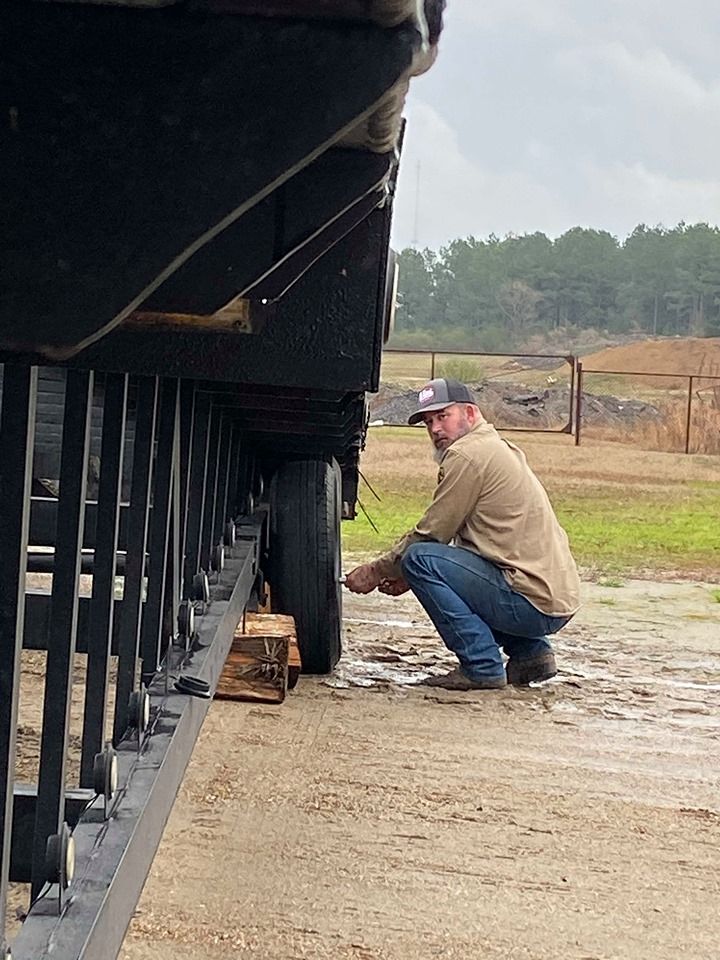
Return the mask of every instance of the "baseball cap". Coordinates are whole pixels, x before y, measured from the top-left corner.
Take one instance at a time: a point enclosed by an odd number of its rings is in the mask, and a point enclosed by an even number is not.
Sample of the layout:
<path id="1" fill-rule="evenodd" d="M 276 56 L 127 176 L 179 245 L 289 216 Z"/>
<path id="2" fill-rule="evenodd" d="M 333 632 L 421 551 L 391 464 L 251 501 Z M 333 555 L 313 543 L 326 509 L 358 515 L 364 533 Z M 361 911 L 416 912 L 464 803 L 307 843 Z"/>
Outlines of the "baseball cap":
<path id="1" fill-rule="evenodd" d="M 476 400 L 467 386 L 456 379 L 437 378 L 430 381 L 419 391 L 417 407 L 408 419 L 408 423 L 412 425 L 421 421 L 424 413 L 439 410 L 455 403 L 464 403 L 477 404 Z"/>

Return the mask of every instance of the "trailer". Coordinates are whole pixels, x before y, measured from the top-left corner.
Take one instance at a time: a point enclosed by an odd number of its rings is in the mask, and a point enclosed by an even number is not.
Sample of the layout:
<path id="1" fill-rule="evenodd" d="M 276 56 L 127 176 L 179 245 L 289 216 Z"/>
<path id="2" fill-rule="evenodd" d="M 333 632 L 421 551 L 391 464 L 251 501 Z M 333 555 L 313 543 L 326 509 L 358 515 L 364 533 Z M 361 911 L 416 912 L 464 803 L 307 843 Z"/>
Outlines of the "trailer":
<path id="1" fill-rule="evenodd" d="M 0 255 L 0 956 L 19 960 L 117 957 L 241 616 L 271 595 L 274 610 L 294 616 L 305 671 L 327 674 L 341 655 L 340 523 L 356 517 L 359 457 L 367 429 L 366 391 L 377 390 L 381 350 L 392 323 L 397 271 L 389 245 L 392 205 L 403 131 L 402 108 L 410 79 L 432 65 L 441 28 L 443 0 L 6 0 L 0 34 L 0 164 L 3 216 Z M 44 651 L 44 696 L 37 783 L 19 783 L 15 777 L 22 650 Z M 79 775 L 68 774 L 76 655 L 85 658 Z M 12 944 L 5 938 L 8 889 L 15 882 L 30 885 L 30 904 Z"/>

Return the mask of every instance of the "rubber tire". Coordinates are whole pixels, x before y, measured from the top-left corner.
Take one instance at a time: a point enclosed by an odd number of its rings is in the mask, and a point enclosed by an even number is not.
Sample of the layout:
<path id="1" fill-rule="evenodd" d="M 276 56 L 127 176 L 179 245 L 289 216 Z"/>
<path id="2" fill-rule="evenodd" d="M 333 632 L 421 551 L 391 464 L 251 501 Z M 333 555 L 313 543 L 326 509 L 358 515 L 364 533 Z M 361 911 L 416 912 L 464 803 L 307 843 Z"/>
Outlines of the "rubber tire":
<path id="1" fill-rule="evenodd" d="M 294 616 L 304 673 L 325 674 L 331 672 L 341 656 L 342 589 L 339 579 L 341 571 L 340 527 L 341 519 L 341 473 L 335 460 L 287 461 L 281 465 L 274 478 L 272 494 L 270 556 L 272 606 L 274 611 Z"/>

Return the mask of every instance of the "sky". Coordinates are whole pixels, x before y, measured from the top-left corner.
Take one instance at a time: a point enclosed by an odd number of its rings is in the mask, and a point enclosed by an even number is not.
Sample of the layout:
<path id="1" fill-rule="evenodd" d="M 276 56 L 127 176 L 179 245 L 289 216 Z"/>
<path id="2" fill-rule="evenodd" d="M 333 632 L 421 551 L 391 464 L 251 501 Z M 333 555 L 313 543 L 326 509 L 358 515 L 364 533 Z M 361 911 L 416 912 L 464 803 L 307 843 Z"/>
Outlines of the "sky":
<path id="1" fill-rule="evenodd" d="M 720 4 L 713 0 L 449 0 L 438 58 L 431 71 L 413 81 L 405 112 L 408 122 L 395 207 L 393 246 L 399 249 L 414 244 L 435 249 L 457 237 L 542 231 L 553 237 L 576 225 L 607 230 L 623 239 L 637 223 L 720 222 Z"/>

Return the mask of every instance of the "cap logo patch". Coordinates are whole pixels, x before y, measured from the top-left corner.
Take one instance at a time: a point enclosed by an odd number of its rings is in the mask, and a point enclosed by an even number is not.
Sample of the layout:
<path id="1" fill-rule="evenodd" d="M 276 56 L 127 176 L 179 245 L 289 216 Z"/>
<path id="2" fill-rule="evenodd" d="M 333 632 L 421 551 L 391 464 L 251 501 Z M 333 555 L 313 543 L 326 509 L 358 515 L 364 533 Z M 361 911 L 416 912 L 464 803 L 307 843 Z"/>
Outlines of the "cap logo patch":
<path id="1" fill-rule="evenodd" d="M 419 392 L 418 403 L 423 404 L 430 400 L 434 398 L 435 395 L 433 387 L 427 387 Z"/>

